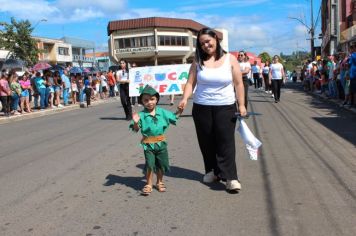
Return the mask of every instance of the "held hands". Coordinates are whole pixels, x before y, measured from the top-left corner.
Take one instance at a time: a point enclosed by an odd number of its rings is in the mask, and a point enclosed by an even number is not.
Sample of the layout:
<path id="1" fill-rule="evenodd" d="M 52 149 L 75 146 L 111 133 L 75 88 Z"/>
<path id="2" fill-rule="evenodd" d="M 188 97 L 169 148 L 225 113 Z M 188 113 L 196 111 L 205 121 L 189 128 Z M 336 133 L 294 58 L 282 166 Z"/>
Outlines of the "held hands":
<path id="1" fill-rule="evenodd" d="M 187 100 L 183 99 L 179 102 L 178 109 L 183 111 L 185 108 L 187 104 Z"/>
<path id="2" fill-rule="evenodd" d="M 244 105 L 239 105 L 238 110 L 239 108 L 239 112 L 241 116 L 241 117 L 245 117 L 247 114 L 247 113 L 246 109 Z"/>
<path id="3" fill-rule="evenodd" d="M 135 124 L 136 123 L 137 125 L 138 121 L 139 123 L 140 117 L 136 111 L 134 113 L 133 111 L 132 118 Z"/>
<path id="4" fill-rule="evenodd" d="M 177 117 L 181 115 L 182 114 L 187 103 L 187 101 L 183 99 L 179 102 L 179 104 L 175 113 Z"/>

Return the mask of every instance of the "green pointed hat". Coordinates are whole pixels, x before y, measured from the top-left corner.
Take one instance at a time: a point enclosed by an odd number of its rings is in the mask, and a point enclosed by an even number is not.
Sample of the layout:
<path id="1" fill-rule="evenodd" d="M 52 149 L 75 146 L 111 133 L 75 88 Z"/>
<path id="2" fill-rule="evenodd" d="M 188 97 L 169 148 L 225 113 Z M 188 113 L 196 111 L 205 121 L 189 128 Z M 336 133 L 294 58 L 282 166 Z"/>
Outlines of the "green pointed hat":
<path id="1" fill-rule="evenodd" d="M 142 96 L 143 94 L 147 94 L 152 96 L 156 96 L 157 100 L 158 103 L 160 96 L 158 92 L 152 87 L 150 85 L 146 85 L 142 91 L 139 97 L 139 99 L 142 103 L 141 99 L 142 101 Z"/>

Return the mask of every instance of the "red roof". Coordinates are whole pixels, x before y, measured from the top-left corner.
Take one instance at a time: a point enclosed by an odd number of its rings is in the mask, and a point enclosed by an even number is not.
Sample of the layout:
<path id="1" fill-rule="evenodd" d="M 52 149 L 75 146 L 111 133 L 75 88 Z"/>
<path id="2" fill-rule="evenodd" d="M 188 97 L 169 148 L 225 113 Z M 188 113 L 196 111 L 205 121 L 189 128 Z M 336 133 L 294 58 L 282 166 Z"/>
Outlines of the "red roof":
<path id="1" fill-rule="evenodd" d="M 261 58 L 260 58 L 255 54 L 251 52 L 246 52 L 246 54 L 249 58 L 249 62 L 250 64 L 254 64 L 254 61 L 258 61 L 257 62 L 260 66 L 261 62 Z M 238 58 L 238 56 L 239 52 L 228 52 L 233 55 L 237 58 Z"/>
<path id="2" fill-rule="evenodd" d="M 201 29 L 208 26 L 204 25 L 192 20 L 188 19 L 168 18 L 160 17 L 151 17 L 147 18 L 143 18 L 123 20 L 113 21 L 109 21 L 107 29 L 108 37 L 113 31 L 120 30 L 137 29 L 155 27 L 162 27 L 175 28 L 190 29 L 195 32 L 197 32 Z M 217 35 L 218 35 L 219 39 L 223 39 L 223 36 L 221 32 L 216 31 Z"/>

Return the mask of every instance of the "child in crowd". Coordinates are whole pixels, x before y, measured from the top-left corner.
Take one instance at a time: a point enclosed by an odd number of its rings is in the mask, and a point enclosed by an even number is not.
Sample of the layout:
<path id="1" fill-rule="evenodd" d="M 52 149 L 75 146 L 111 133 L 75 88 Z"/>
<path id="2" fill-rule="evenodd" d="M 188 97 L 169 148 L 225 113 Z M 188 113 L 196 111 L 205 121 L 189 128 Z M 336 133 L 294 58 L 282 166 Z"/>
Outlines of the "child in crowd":
<path id="1" fill-rule="evenodd" d="M 134 112 L 132 118 L 129 128 L 137 133 L 141 128 L 141 133 L 143 137 L 140 144 L 143 146 L 145 159 L 146 184 L 142 190 L 142 195 L 148 196 L 152 192 L 153 180 L 153 173 L 156 173 L 157 179 L 155 187 L 160 192 L 165 192 L 166 188 L 163 182 L 163 176 L 165 172 L 169 170 L 169 163 L 166 139 L 164 135 L 170 124 L 175 125 L 179 117 L 183 110 L 179 109 L 175 113 L 161 108 L 157 106 L 160 96 L 156 90 L 147 84 L 139 97 L 139 99 L 144 106 L 144 110 L 138 113 Z"/>
<path id="2" fill-rule="evenodd" d="M 78 88 L 76 78 L 74 75 L 71 75 L 71 90 L 72 104 L 76 104 L 78 93 Z"/>

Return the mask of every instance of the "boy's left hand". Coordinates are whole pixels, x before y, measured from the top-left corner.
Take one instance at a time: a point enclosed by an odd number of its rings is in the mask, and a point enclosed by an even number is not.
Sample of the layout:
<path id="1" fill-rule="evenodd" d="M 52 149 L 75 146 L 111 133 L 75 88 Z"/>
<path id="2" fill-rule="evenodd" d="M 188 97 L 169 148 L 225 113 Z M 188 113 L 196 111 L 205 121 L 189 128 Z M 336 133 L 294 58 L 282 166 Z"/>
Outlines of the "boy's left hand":
<path id="1" fill-rule="evenodd" d="M 135 112 L 132 114 L 132 118 L 135 123 L 138 123 L 140 119 L 140 117 L 137 112 Z"/>
<path id="2" fill-rule="evenodd" d="M 178 106 L 176 112 L 175 111 L 176 116 L 179 116 L 183 113 L 184 109 L 183 108 Z"/>

